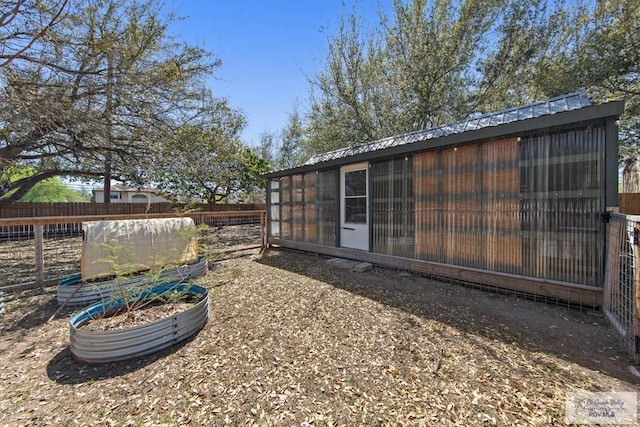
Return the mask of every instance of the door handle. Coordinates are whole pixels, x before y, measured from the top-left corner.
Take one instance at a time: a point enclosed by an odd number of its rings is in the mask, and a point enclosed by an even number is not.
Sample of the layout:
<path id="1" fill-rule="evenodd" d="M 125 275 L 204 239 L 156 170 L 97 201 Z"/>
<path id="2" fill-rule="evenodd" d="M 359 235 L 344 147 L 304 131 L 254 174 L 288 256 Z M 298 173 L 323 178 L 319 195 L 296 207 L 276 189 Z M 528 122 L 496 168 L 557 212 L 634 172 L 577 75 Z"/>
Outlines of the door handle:
<path id="1" fill-rule="evenodd" d="M 342 229 L 347 230 L 355 230 L 355 228 L 347 227 L 342 227 Z"/>

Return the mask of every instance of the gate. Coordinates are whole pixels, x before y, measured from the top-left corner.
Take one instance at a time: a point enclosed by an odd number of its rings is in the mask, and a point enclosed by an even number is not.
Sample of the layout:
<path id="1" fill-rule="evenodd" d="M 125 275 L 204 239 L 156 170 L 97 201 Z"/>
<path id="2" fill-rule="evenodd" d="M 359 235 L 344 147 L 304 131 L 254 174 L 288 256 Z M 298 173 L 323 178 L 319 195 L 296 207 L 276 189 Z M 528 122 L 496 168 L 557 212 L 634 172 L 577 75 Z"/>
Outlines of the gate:
<path id="1" fill-rule="evenodd" d="M 640 216 L 629 216 L 612 212 L 609 220 L 603 307 L 604 315 L 622 338 L 635 363 L 640 363 L 640 339 L 638 335 L 637 288 L 640 277 L 638 272 L 639 260 Z"/>

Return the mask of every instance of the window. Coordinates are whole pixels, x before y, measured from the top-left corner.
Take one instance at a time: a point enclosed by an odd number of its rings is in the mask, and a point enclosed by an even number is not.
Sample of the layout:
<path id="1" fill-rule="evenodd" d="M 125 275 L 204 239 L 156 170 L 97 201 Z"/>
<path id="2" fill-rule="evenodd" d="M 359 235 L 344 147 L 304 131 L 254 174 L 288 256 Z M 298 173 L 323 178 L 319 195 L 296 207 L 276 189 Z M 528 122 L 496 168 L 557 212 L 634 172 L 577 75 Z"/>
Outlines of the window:
<path id="1" fill-rule="evenodd" d="M 345 222 L 350 223 L 366 223 L 367 204 L 367 173 L 366 169 L 346 172 L 344 177 L 345 183 L 344 191 L 345 193 Z"/>

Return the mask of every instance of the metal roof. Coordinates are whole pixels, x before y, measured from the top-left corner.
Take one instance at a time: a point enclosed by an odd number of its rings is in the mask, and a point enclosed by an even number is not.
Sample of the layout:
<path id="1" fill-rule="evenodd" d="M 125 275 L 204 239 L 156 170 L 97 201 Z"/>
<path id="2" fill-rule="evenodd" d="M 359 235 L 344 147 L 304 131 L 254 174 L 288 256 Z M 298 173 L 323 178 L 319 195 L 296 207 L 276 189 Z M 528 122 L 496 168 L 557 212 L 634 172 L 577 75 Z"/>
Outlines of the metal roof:
<path id="1" fill-rule="evenodd" d="M 608 156 L 617 163 L 617 149 L 615 120 L 621 115 L 624 109 L 624 101 L 620 100 L 591 105 L 586 94 L 581 92 L 563 96 L 485 115 L 477 116 L 460 122 L 425 130 L 408 133 L 376 141 L 366 144 L 315 155 L 303 165 L 292 168 L 273 171 L 260 176 L 270 179 L 289 175 L 339 167 L 346 164 L 371 161 L 377 159 L 408 155 L 412 153 L 484 140 L 524 134 L 542 129 L 546 129 L 606 119 L 608 124 L 613 119 L 612 126 L 607 125 L 608 133 L 607 140 L 613 141 L 607 144 L 608 149 L 613 150 Z"/>
<path id="2" fill-rule="evenodd" d="M 428 140 L 485 128 L 569 111 L 591 106 L 590 100 L 585 92 L 579 92 L 546 100 L 475 117 L 455 123 L 399 135 L 386 138 L 369 143 L 352 147 L 344 148 L 312 156 L 304 165 L 307 166 L 342 158 L 402 145 L 411 144 L 420 141 Z"/>

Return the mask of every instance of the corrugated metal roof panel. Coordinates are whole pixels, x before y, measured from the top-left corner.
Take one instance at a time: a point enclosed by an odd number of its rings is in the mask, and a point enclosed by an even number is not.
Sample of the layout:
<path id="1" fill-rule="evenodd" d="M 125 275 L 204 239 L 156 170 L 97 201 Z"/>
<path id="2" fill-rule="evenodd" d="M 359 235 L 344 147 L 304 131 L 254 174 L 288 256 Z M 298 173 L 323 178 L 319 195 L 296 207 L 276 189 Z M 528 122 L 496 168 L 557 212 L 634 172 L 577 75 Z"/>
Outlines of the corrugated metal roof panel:
<path id="1" fill-rule="evenodd" d="M 361 145 L 341 149 L 316 155 L 310 158 L 304 165 L 313 165 L 327 161 L 401 145 L 411 144 L 420 141 L 439 138 L 453 134 L 462 133 L 487 127 L 496 126 L 513 122 L 587 107 L 591 105 L 586 93 L 579 92 L 514 108 L 491 113 L 459 122 L 387 138 Z"/>

